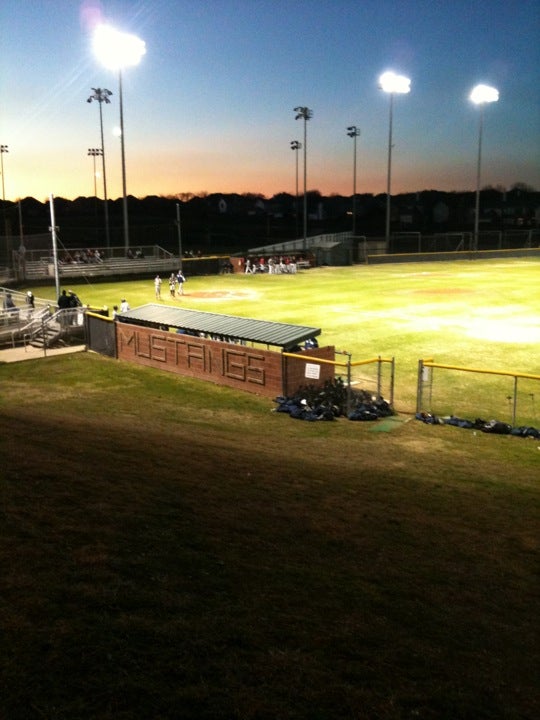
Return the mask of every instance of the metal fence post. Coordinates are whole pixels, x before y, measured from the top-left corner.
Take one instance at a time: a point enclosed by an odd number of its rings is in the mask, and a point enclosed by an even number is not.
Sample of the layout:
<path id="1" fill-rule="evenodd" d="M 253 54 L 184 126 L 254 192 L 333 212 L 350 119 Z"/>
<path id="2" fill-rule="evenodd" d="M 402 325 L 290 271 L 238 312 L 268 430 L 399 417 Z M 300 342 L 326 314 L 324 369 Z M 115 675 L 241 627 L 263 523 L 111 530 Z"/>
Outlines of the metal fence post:
<path id="1" fill-rule="evenodd" d="M 391 367 L 390 390 L 390 396 L 389 400 L 392 407 L 394 407 L 394 397 L 395 375 L 395 357 L 391 357 Z"/>
<path id="2" fill-rule="evenodd" d="M 47 344 L 46 331 L 45 332 L 46 325 L 45 320 L 46 319 L 42 318 L 42 336 L 44 353 L 44 357 L 46 357 L 47 352 Z"/>
<path id="3" fill-rule="evenodd" d="M 514 378 L 514 394 L 513 401 L 512 422 L 512 426 L 515 426 L 516 422 L 517 406 L 517 400 L 518 382 L 518 378 L 516 375 Z"/>
<path id="4" fill-rule="evenodd" d="M 424 366 L 423 361 L 421 358 L 418 362 L 417 390 L 416 413 L 421 412 L 423 401 L 423 376 Z"/>
<path id="5" fill-rule="evenodd" d="M 347 414 L 351 413 L 352 407 L 352 399 L 351 376 L 351 353 L 346 352 L 344 353 L 347 357 Z"/>

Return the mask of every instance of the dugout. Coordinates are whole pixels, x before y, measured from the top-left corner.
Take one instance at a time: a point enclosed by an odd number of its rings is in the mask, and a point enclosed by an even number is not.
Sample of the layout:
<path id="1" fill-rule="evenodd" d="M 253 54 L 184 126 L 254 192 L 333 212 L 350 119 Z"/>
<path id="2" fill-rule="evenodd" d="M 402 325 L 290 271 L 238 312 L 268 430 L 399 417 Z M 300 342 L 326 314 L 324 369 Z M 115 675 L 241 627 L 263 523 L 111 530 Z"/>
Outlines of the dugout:
<path id="1" fill-rule="evenodd" d="M 320 386 L 334 379 L 335 348 L 331 346 L 302 349 L 305 342 L 320 335 L 320 328 L 239 317 L 152 303 L 118 314 L 115 319 L 116 337 L 116 356 L 120 359 L 204 380 L 271 397 L 278 395 L 290 395 L 304 385 Z M 286 353 L 295 353 L 297 357 L 288 357 Z"/>

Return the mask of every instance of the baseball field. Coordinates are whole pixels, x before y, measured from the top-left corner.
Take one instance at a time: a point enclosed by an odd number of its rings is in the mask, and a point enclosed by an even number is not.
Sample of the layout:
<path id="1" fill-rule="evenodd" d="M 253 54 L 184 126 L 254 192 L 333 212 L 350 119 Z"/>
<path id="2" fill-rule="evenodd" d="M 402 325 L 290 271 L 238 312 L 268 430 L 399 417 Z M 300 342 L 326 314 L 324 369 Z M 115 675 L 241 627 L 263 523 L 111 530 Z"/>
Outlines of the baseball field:
<path id="1" fill-rule="evenodd" d="M 332 422 L 302 423 L 274 411 L 268 399 L 87 353 L 0 365 L 1 590 L 0 717 L 12 720 L 212 719 L 265 720 L 406 720 L 521 720 L 538 717 L 538 569 L 540 441 L 421 423 L 414 419 L 418 360 L 432 358 L 443 364 L 540 375 L 540 262 L 523 259 L 314 269 L 292 275 L 188 277 L 184 296 L 171 298 L 164 278 L 161 302 L 216 312 L 321 327 L 321 342 L 350 352 L 354 361 L 379 355 L 396 358 L 395 405 L 400 420 L 390 432 L 377 431 L 377 423 Z M 455 381 L 451 372 L 436 381 L 437 411 L 508 417 L 508 377 L 474 374 Z M 155 301 L 153 280 L 69 285 L 86 304 L 112 307 L 125 297 L 132 307 Z M 531 379 L 521 392 L 519 420 L 540 427 L 535 404 L 538 382 Z M 54 287 L 32 287 L 35 296 L 54 299 Z"/>

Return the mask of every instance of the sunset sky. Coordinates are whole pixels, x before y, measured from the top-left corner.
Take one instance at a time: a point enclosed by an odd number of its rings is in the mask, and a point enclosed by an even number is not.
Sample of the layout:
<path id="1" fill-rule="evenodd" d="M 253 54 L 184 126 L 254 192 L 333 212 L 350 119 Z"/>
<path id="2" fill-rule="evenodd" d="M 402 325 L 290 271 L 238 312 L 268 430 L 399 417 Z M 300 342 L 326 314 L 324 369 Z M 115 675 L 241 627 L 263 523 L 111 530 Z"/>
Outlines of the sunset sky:
<path id="1" fill-rule="evenodd" d="M 93 162 L 87 149 L 100 146 L 98 103 L 86 103 L 94 86 L 112 90 L 111 105 L 103 105 L 109 199 L 122 195 L 120 141 L 112 132 L 119 124 L 118 75 L 102 67 L 92 53 L 91 34 L 97 20 L 108 22 L 120 30 L 136 34 L 146 42 L 146 54 L 139 65 L 123 72 L 127 191 L 134 196 L 245 192 L 272 194 L 295 191 L 295 156 L 289 142 L 303 139 L 303 121 L 295 121 L 295 106 L 308 106 L 314 113 L 307 127 L 308 189 L 350 195 L 353 187 L 353 141 L 346 134 L 347 125 L 358 125 L 357 192 L 385 192 L 388 153 L 389 97 L 378 88 L 378 76 L 389 68 L 411 78 L 411 94 L 394 97 L 392 193 L 427 189 L 466 190 L 475 189 L 480 110 L 467 99 L 472 88 L 480 82 L 497 87 L 501 99 L 484 110 L 482 184 L 509 186 L 521 181 L 540 189 L 540 0 L 242 0 L 3 0 L 0 9 L 0 142 L 10 150 L 3 154 L 5 199 L 92 196 L 94 192 Z M 103 196 L 102 177 L 97 178 L 98 196 Z M 301 185 L 303 156 L 299 153 Z"/>

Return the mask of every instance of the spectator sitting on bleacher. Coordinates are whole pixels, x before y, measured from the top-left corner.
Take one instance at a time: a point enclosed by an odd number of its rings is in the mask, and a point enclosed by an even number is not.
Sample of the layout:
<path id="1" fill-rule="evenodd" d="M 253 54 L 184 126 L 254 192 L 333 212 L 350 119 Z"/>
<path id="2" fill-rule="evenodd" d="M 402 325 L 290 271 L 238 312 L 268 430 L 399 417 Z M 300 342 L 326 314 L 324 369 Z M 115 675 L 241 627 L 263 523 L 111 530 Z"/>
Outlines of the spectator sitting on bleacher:
<path id="1" fill-rule="evenodd" d="M 16 310 L 16 306 L 12 297 L 11 293 L 6 293 L 3 303 L 3 309 L 8 311 L 12 311 Z"/>

